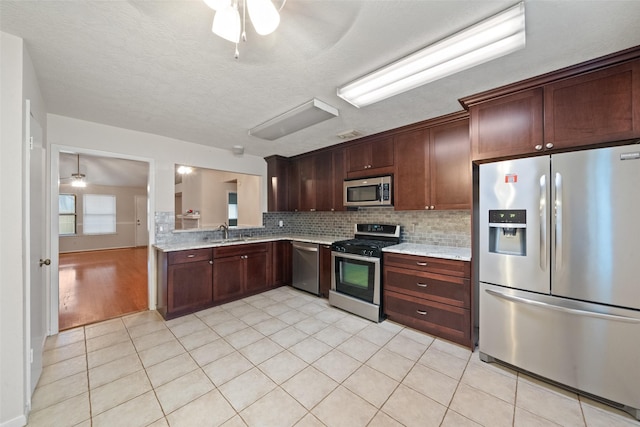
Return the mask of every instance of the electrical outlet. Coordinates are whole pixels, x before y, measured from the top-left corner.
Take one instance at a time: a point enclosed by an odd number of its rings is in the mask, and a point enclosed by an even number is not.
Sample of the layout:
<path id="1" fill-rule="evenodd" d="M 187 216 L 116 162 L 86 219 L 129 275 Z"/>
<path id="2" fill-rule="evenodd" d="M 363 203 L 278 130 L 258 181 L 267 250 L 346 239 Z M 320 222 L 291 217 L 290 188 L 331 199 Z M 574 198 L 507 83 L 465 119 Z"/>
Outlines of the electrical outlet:
<path id="1" fill-rule="evenodd" d="M 278 225 L 279 227 L 283 227 L 284 223 L 283 224 L 283 220 L 279 220 Z"/>

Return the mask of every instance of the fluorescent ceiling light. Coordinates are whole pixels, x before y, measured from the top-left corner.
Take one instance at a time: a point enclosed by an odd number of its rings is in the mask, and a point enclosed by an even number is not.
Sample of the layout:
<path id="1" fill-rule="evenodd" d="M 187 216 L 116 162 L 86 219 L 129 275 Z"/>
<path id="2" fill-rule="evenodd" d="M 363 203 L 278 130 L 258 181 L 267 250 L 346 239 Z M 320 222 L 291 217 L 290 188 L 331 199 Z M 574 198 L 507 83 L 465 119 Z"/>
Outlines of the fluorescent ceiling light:
<path id="1" fill-rule="evenodd" d="M 339 110 L 332 106 L 314 98 L 314 99 L 308 102 L 263 123 L 249 130 L 249 135 L 268 140 L 274 140 L 329 119 L 335 117 L 339 116 Z"/>
<path id="2" fill-rule="evenodd" d="M 525 28 L 524 1 L 494 16 L 369 74 L 337 89 L 337 95 L 357 107 L 362 107 L 404 92 L 436 80 L 473 67 L 521 49 L 525 46 Z"/>

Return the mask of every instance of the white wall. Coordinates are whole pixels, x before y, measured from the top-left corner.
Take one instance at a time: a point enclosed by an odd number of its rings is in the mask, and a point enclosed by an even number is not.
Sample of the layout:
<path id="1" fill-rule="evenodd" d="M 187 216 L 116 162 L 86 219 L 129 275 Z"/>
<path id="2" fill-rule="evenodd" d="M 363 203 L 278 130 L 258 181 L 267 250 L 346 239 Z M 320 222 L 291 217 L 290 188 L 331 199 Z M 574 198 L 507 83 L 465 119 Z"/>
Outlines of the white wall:
<path id="1" fill-rule="evenodd" d="M 25 100 L 30 98 L 32 114 L 45 131 L 46 127 L 46 109 L 31 60 L 20 38 L 0 31 L 0 195 L 0 265 L 0 427 L 23 426 L 26 422 L 26 369 L 25 348 L 29 333 L 27 329 L 26 312 L 28 290 L 24 273 L 29 261 L 25 259 L 26 242 L 24 238 L 26 224 L 24 220 L 25 214 L 25 177 L 23 151 L 23 142 L 25 138 Z"/>
<path id="2" fill-rule="evenodd" d="M 151 206 L 151 211 L 174 211 L 174 185 L 175 175 L 174 168 L 176 163 L 199 167 L 259 175 L 263 177 L 263 188 L 261 200 L 261 211 L 266 211 L 266 163 L 263 158 L 249 155 L 235 156 L 229 151 L 151 134 L 114 127 L 56 115 L 48 114 L 48 140 L 50 144 L 83 148 L 118 154 L 154 159 L 155 169 L 152 173 L 155 177 L 155 206 Z"/>
<path id="3" fill-rule="evenodd" d="M 135 246 L 136 221 L 135 214 L 135 195 L 147 197 L 146 187 L 133 187 L 90 185 L 84 188 L 73 187 L 69 184 L 60 184 L 60 193 L 76 194 L 76 203 L 77 221 L 76 228 L 77 234 L 72 236 L 59 236 L 59 253 L 131 247 Z M 112 234 L 98 235 L 83 235 L 83 194 L 99 194 L 114 195 L 116 199 L 116 232 Z"/>

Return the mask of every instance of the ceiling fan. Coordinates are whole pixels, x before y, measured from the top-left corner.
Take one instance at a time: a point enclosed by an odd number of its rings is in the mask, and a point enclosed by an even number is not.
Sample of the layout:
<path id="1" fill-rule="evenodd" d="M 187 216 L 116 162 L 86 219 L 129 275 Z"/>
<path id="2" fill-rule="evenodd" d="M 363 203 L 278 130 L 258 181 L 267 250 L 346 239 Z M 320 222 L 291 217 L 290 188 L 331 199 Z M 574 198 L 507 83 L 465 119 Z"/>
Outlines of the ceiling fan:
<path id="1" fill-rule="evenodd" d="M 71 174 L 69 178 L 64 178 L 61 180 L 70 180 L 73 187 L 82 188 L 86 187 L 87 185 L 86 179 L 86 175 L 80 172 L 80 155 L 76 154 L 77 167 L 76 172 Z"/>

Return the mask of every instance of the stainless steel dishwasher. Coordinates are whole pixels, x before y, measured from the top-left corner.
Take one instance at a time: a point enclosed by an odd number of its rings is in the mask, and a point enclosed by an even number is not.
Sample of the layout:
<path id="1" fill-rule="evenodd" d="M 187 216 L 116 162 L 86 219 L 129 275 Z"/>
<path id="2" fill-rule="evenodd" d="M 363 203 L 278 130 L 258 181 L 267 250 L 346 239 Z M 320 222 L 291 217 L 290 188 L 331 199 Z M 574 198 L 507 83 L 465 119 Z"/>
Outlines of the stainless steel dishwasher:
<path id="1" fill-rule="evenodd" d="M 292 241 L 292 286 L 299 289 L 309 292 L 315 295 L 319 295 L 319 245 L 305 242 Z"/>

